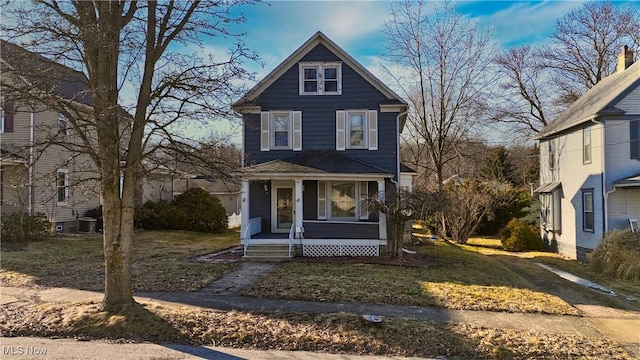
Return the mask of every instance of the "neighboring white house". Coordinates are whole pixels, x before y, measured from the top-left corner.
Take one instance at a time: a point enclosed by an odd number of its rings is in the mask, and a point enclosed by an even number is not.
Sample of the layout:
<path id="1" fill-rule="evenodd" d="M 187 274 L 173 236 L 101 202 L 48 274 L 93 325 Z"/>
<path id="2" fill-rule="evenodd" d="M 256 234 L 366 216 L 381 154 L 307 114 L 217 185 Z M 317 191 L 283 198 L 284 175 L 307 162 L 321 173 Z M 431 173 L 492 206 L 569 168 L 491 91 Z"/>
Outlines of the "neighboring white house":
<path id="1" fill-rule="evenodd" d="M 633 64 L 633 52 L 625 46 L 618 59 L 617 70 L 593 87 L 540 132 L 537 137 L 540 142 L 540 186 L 537 190 L 541 204 L 541 236 L 552 246 L 556 244 L 558 252 L 572 258 L 585 259 L 587 254 L 597 246 L 604 233 L 617 229 L 629 228 L 629 219 L 640 219 L 640 62 Z"/>

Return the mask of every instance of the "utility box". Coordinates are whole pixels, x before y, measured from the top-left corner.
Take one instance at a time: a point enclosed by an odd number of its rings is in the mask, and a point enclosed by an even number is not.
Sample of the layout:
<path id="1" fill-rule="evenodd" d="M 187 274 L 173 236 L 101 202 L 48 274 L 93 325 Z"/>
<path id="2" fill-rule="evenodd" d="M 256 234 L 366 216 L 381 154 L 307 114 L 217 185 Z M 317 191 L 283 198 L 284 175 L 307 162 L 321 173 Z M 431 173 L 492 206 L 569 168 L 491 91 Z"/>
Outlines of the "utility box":
<path id="1" fill-rule="evenodd" d="M 78 219 L 78 232 L 89 233 L 95 233 L 96 224 L 97 220 L 93 218 L 89 217 L 82 217 Z"/>

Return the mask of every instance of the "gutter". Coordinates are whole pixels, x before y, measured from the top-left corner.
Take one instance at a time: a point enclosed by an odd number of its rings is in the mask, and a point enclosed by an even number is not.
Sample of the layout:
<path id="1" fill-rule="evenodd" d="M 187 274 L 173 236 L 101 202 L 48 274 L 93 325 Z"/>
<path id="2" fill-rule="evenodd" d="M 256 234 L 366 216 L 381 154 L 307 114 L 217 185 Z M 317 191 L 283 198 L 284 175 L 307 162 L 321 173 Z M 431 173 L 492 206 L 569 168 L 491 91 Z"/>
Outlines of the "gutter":
<path id="1" fill-rule="evenodd" d="M 404 111 L 404 112 L 398 114 L 396 118 L 396 126 L 397 142 L 396 147 L 397 165 L 396 174 L 397 180 L 393 180 L 393 178 L 392 177 L 391 181 L 396 187 L 396 193 L 399 193 L 400 189 L 400 120 L 402 116 L 406 116 L 407 112 L 408 111 Z"/>
<path id="2" fill-rule="evenodd" d="M 29 186 L 28 189 L 28 214 L 33 216 L 33 189 L 34 185 L 33 183 L 34 161 L 33 163 L 34 129 L 35 115 L 33 109 L 30 113 L 29 138 L 29 156 L 28 179 Z"/>

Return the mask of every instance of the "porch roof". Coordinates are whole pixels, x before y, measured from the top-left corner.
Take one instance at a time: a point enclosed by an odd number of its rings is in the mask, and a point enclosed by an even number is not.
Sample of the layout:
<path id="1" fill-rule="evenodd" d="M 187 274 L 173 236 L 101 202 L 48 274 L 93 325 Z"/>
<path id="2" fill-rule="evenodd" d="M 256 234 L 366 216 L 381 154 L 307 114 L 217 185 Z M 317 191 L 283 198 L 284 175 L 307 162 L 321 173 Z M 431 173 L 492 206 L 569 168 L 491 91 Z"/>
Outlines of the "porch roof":
<path id="1" fill-rule="evenodd" d="M 333 150 L 309 150 L 288 158 L 275 160 L 247 167 L 243 169 L 243 174 L 245 178 L 261 178 L 267 176 L 296 176 L 307 177 L 311 176 L 315 178 L 335 176 L 367 176 L 379 178 L 388 178 L 394 176 L 383 169 L 373 166 L 361 161 L 343 155 Z"/>
<path id="2" fill-rule="evenodd" d="M 27 159 L 8 150 L 1 148 L 0 149 L 0 164 L 3 165 L 12 165 L 25 164 L 27 163 Z"/>
<path id="3" fill-rule="evenodd" d="M 636 174 L 636 175 L 631 176 L 614 182 L 614 186 L 619 188 L 634 187 L 640 187 L 640 174 Z"/>
<path id="4" fill-rule="evenodd" d="M 534 190 L 535 193 L 550 193 L 552 192 L 561 185 L 561 182 L 557 181 L 558 182 L 554 182 L 543 184 Z"/>

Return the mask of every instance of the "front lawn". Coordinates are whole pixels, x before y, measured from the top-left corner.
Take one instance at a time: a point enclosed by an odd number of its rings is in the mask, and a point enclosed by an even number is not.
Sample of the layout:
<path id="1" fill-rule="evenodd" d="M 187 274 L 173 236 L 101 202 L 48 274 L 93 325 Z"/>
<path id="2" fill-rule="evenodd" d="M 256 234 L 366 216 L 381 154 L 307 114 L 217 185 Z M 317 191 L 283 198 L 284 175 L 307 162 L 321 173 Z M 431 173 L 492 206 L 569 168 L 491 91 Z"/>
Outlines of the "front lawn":
<path id="1" fill-rule="evenodd" d="M 252 296 L 335 302 L 355 302 L 426 306 L 437 306 L 456 309 L 580 315 L 579 311 L 557 296 L 545 292 L 527 278 L 511 270 L 509 266 L 488 256 L 464 249 L 454 244 L 439 241 L 434 245 L 416 247 L 419 256 L 428 257 L 424 266 L 406 266 L 348 263 L 342 263 L 338 260 L 330 262 L 294 262 L 288 263 L 276 269 L 245 290 L 243 294 Z M 549 279 L 557 276 L 549 273 L 540 275 Z"/>
<path id="2" fill-rule="evenodd" d="M 239 244 L 239 234 L 236 228 L 221 234 L 211 234 L 183 231 L 137 231 L 134 236 L 132 273 L 133 277 L 133 289 L 138 292 L 169 291 L 179 292 L 196 291 L 232 270 L 237 265 L 233 264 L 201 263 L 193 261 L 195 257 L 234 246 Z M 92 235 L 69 235 L 57 236 L 48 241 L 30 243 L 21 248 L 3 249 L 1 255 L 0 284 L 4 286 L 29 286 L 62 287 L 100 291 L 104 289 L 104 273 L 102 239 L 100 234 Z"/>

